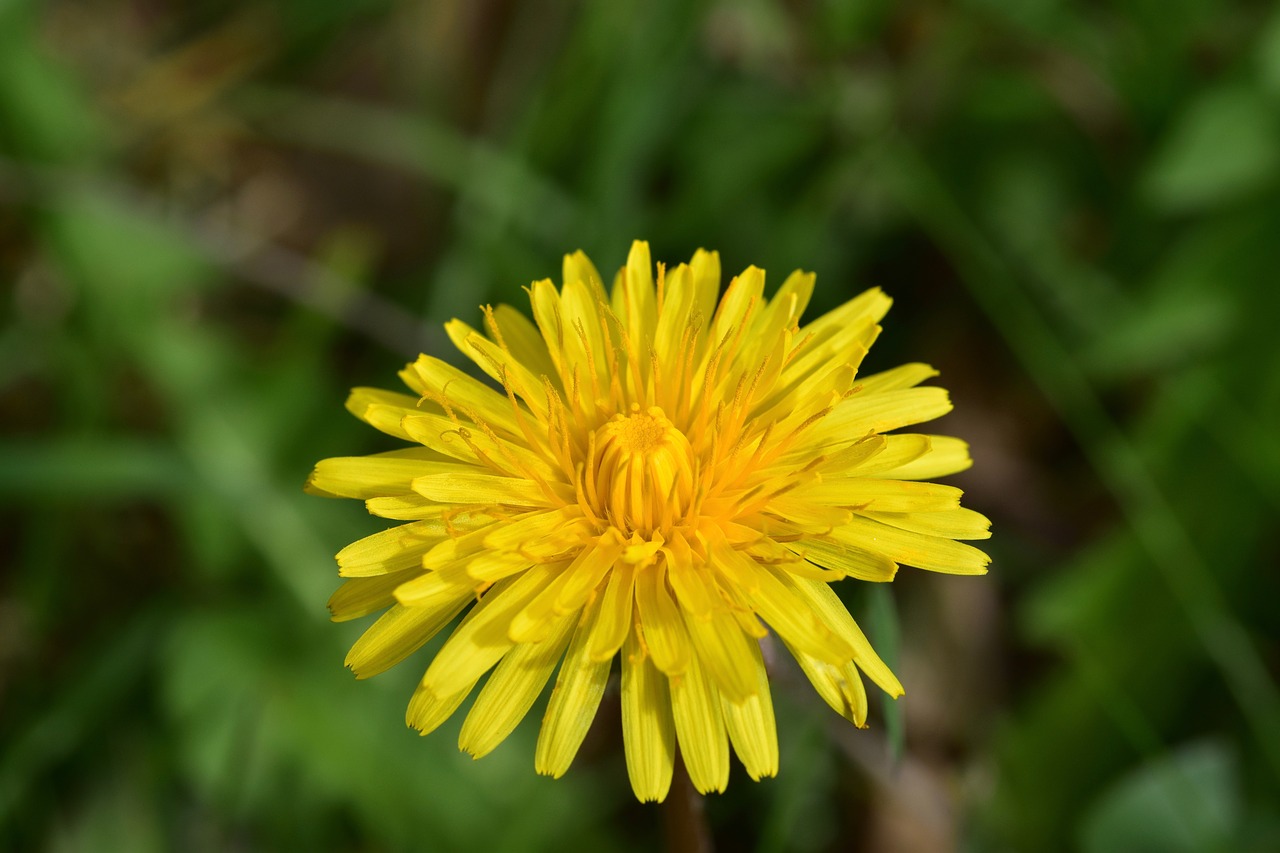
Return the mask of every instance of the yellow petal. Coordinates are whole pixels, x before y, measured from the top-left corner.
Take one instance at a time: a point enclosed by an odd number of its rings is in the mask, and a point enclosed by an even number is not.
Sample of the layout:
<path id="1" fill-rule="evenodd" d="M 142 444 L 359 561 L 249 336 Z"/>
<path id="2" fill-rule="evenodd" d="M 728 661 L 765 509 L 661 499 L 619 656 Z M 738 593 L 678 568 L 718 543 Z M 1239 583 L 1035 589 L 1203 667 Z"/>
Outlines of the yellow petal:
<path id="1" fill-rule="evenodd" d="M 429 499 L 444 503 L 460 504 L 489 503 L 517 506 L 553 506 L 556 499 L 554 493 L 549 495 L 542 485 L 528 480 L 462 471 L 448 473 L 430 474 L 412 480 L 412 490 Z M 563 484 L 555 484 L 561 492 L 569 488 Z"/>
<path id="2" fill-rule="evenodd" d="M 420 520 L 428 518 L 439 517 L 450 510 L 450 508 L 428 500 L 417 494 L 409 494 L 366 499 L 365 504 L 368 513 L 379 517 L 397 520 Z"/>
<path id="3" fill-rule="evenodd" d="M 806 559 L 799 559 L 797 555 L 792 554 L 793 559 L 777 561 L 769 560 L 770 564 L 785 572 L 829 583 L 844 579 L 849 574 L 838 569 L 826 568 Z M 761 557 L 766 556 L 757 553 L 752 549 L 748 549 L 748 553 L 754 557 Z"/>
<path id="4" fill-rule="evenodd" d="M 651 567 L 640 571 L 637 576 L 635 592 L 638 616 L 645 644 L 655 666 L 666 675 L 674 675 L 685 671 L 690 658 L 689 639 L 685 629 L 684 622 L 666 584 L 664 567 Z"/>
<path id="5" fill-rule="evenodd" d="M 694 316 L 699 319 L 702 331 L 701 337 L 704 344 L 709 340 L 708 330 L 719 299 L 721 272 L 720 260 L 718 252 L 698 249 L 690 261 L 695 296 L 693 304 Z"/>
<path id="6" fill-rule="evenodd" d="M 885 476 L 890 476 L 901 479 L 923 480 L 950 475 L 968 469 L 972 464 L 967 443 L 957 438 L 946 436 L 929 436 L 931 446 L 929 452 L 899 466 L 881 473 Z"/>
<path id="7" fill-rule="evenodd" d="M 424 735 L 432 731 L 445 721 L 471 692 L 481 676 L 493 665 L 491 661 L 487 666 L 476 666 L 465 672 L 443 688 L 438 684 L 428 683 L 426 676 L 421 680 L 410 701 L 406 715 L 406 722 Z M 454 638 L 461 632 L 470 631 L 478 616 L 488 618 L 492 616 L 492 608 L 505 606 L 509 602 L 502 600 L 502 595 L 515 585 L 514 579 L 497 583 L 480 602 L 469 610 L 454 633 Z"/>
<path id="8" fill-rule="evenodd" d="M 862 387 L 862 393 L 876 393 L 913 387 L 926 380 L 938 376 L 938 371 L 929 365 L 921 363 L 909 363 L 858 380 L 858 384 Z"/>
<path id="9" fill-rule="evenodd" d="M 824 476 L 851 476 L 861 473 L 861 469 L 868 461 L 882 452 L 887 444 L 887 436 L 879 435 L 871 435 L 854 442 L 836 451 L 826 453 L 820 470 Z M 929 447 L 926 441 L 925 450 Z"/>
<path id="10" fill-rule="evenodd" d="M 785 520 L 800 529 L 816 534 L 824 534 L 834 528 L 845 524 L 854 516 L 851 510 L 810 500 L 810 490 L 806 489 L 800 496 L 794 497 L 790 494 L 771 499 L 765 509 L 770 516 Z"/>
<path id="11" fill-rule="evenodd" d="M 417 361 L 408 365 L 399 374 L 402 380 L 417 393 L 437 402 L 443 398 L 457 413 L 473 413 L 494 428 L 515 436 L 522 435 L 508 397 L 440 359 L 421 354 Z"/>
<path id="12" fill-rule="evenodd" d="M 916 513 L 864 512 L 858 513 L 868 518 L 895 527 L 914 532 L 937 537 L 966 540 L 978 540 L 990 538 L 990 521 L 981 514 L 969 509 L 958 508 L 940 512 Z"/>
<path id="13" fill-rule="evenodd" d="M 740 356 L 743 367 L 753 371 L 767 356 L 770 360 L 770 371 L 762 377 L 759 388 L 763 391 L 772 387 L 785 367 L 785 356 L 794 343 L 789 333 L 795 329 L 812 293 L 816 278 L 814 274 L 796 270 L 788 277 L 773 298 L 762 304 Z"/>
<path id="14" fill-rule="evenodd" d="M 571 384 L 572 377 L 576 375 L 581 391 L 579 397 L 580 403 L 593 405 L 596 393 L 603 394 L 610 384 L 609 363 L 604 335 L 599 315 L 601 295 L 598 290 L 581 281 L 565 284 L 561 296 L 559 321 L 562 325 L 561 340 L 562 362 L 566 384 Z M 589 394 L 585 392 L 594 385 Z M 606 345 L 613 347 L 611 340 Z"/>
<path id="15" fill-rule="evenodd" d="M 399 423 L 405 414 L 416 413 L 419 399 L 408 395 L 374 388 L 359 387 L 351 390 L 345 404 L 346 409 L 358 418 L 383 432 L 405 440 L 410 440 Z M 390 417 L 384 416 L 391 410 L 395 410 L 399 413 Z"/>
<path id="16" fill-rule="evenodd" d="M 593 297 L 604 299 L 606 295 L 603 289 L 603 280 L 596 268 L 584 252 L 580 250 L 565 255 L 562 264 L 562 281 L 565 286 L 578 283 L 585 285 Z"/>
<path id="17" fill-rule="evenodd" d="M 668 566 L 668 578 L 681 608 L 688 613 L 702 617 L 710 617 L 713 611 L 723 608 L 727 604 L 712 581 L 708 581 L 700 563 L 696 563 L 690 547 L 682 534 L 676 532 L 666 550 L 666 559 Z"/>
<path id="18" fill-rule="evenodd" d="M 704 794 L 713 791 L 722 792 L 727 784 L 729 772 L 728 745 L 719 692 L 707 677 L 695 655 L 684 674 L 670 677 L 671 701 L 676 733 L 685 765 L 695 789 Z"/>
<path id="19" fill-rule="evenodd" d="M 421 735 L 426 735 L 433 731 L 453 714 L 474 687 L 475 679 L 462 688 L 446 696 L 439 696 L 423 684 L 418 685 L 409 703 L 406 713 L 406 722 L 409 726 L 418 730 Z"/>
<path id="20" fill-rule="evenodd" d="M 564 559 L 580 551 L 585 543 L 597 538 L 597 531 L 595 527 L 580 516 L 580 507 L 571 506 L 560 509 L 561 518 L 569 519 L 557 527 L 528 540 L 516 548 L 518 552 L 527 555 L 536 562 L 544 562 Z M 605 535 L 609 535 L 612 531 L 606 530 Z"/>
<path id="21" fill-rule="evenodd" d="M 884 555 L 836 542 L 813 538 L 804 538 L 788 546 L 796 555 L 823 567 L 836 570 L 848 576 L 870 582 L 886 582 L 894 580 L 898 565 Z"/>
<path id="22" fill-rule="evenodd" d="M 547 412 L 543 382 L 511 354 L 464 322 L 456 319 L 445 324 L 446 332 L 457 348 L 493 379 L 503 386 L 508 387 L 526 403 L 539 420 L 545 420 Z"/>
<path id="23" fill-rule="evenodd" d="M 849 364 L 856 368 L 879 333 L 878 322 L 888 311 L 892 301 L 878 288 L 872 288 L 799 329 L 798 340 L 803 342 L 797 356 L 790 361 L 778 380 L 781 389 L 790 389 L 819 373 L 824 373 L 831 363 Z"/>
<path id="24" fill-rule="evenodd" d="M 903 692 L 901 684 L 877 654 L 836 593 L 828 584 L 801 578 L 790 577 L 783 580 L 795 591 L 805 607 L 818 615 L 828 627 L 854 649 L 853 660 L 875 683 L 892 696 L 899 696 Z"/>
<path id="25" fill-rule="evenodd" d="M 459 747 L 477 759 L 490 752 L 509 735 L 529 711 L 565 651 L 576 616 L 572 614 L 557 619 L 546 639 L 540 642 L 519 644 L 504 656 L 482 689 L 464 722 L 459 737 Z"/>
<path id="26" fill-rule="evenodd" d="M 564 351 L 567 344 L 566 331 L 572 334 L 572 326 L 567 329 L 562 315 L 561 296 L 550 279 L 535 281 L 529 288 L 531 307 L 536 325 L 548 350 L 548 354 L 556 369 L 558 378 L 573 373 L 564 362 Z"/>
<path id="27" fill-rule="evenodd" d="M 799 498 L 819 503 L 882 512 L 934 512 L 959 508 L 961 490 L 955 487 L 931 483 L 873 478 L 851 477 L 825 479 L 815 484 L 802 487 L 793 493 Z"/>
<path id="28" fill-rule="evenodd" d="M 865 395 L 855 394 L 840 403 L 810 431 L 802 441 L 812 446 L 823 446 L 856 438 L 875 432 L 884 432 L 935 419 L 949 412 L 952 407 L 946 389 L 926 386 Z"/>
<path id="29" fill-rule="evenodd" d="M 396 588 L 413 578 L 421 574 L 420 570 L 409 570 L 391 574 L 365 578 L 357 578 L 346 580 L 333 594 L 329 600 L 328 607 L 335 622 L 349 621 L 389 607 L 396 602 L 395 595 Z"/>
<path id="30" fill-rule="evenodd" d="M 427 607 L 406 607 L 396 603 L 372 625 L 365 632 L 349 651 L 344 664 L 355 673 L 357 679 L 364 679 L 385 671 L 403 660 L 427 642 L 456 616 L 472 598 L 468 590 L 453 600 L 442 600 Z"/>
<path id="31" fill-rule="evenodd" d="M 765 318 L 766 324 L 778 330 L 797 325 L 810 301 L 816 282 L 816 275 L 810 272 L 796 270 L 791 273 L 769 302 L 769 312 Z"/>
<path id="32" fill-rule="evenodd" d="M 796 594 L 791 586 L 783 581 L 787 576 L 731 549 L 715 548 L 711 554 L 717 569 L 724 572 L 727 577 L 738 584 L 743 596 L 751 606 L 781 637 L 807 653 L 836 664 L 852 658 L 854 653 L 853 647 L 832 632 Z"/>
<path id="33" fill-rule="evenodd" d="M 548 510 L 541 509 L 502 519 L 486 527 L 478 536 L 478 544 L 484 548 L 503 551 L 518 551 L 530 542 L 562 527 L 574 518 L 582 516 L 577 506 Z"/>
<path id="34" fill-rule="evenodd" d="M 633 565 L 623 563 L 616 565 L 610 577 L 601 601 L 601 610 L 599 620 L 592 633 L 589 643 L 589 654 L 593 661 L 609 660 L 616 654 L 632 631 L 633 621 L 633 597 L 636 571 Z"/>
<path id="35" fill-rule="evenodd" d="M 713 587 L 711 578 L 698 568 L 690 566 L 686 569 L 673 569 L 671 579 L 682 604 L 684 624 L 703 669 L 726 697 L 733 702 L 742 702 L 757 689 L 753 654 L 758 654 L 758 642 L 746 634 Z M 699 613 L 683 606 L 687 600 L 707 603 Z"/>
<path id="36" fill-rule="evenodd" d="M 523 313 L 509 305 L 501 304 L 494 309 L 493 318 L 502 337 L 503 342 L 517 362 L 526 367 L 536 377 L 556 377 L 556 371 L 549 354 L 548 349 L 537 328 Z"/>
<path id="37" fill-rule="evenodd" d="M 381 432 L 403 439 L 412 441 L 416 440 L 404 426 L 404 419 L 417 416 L 425 413 L 423 408 L 407 407 L 402 405 L 380 402 L 375 400 L 366 404 L 361 419 Z"/>
<path id="38" fill-rule="evenodd" d="M 619 281 L 621 292 L 621 310 L 615 309 L 626 325 L 628 331 L 634 341 L 647 343 L 652 340 L 656 324 L 656 297 L 653 278 L 653 268 L 648 242 L 638 240 L 633 242 L 625 267 Z"/>
<path id="39" fill-rule="evenodd" d="M 776 726 L 766 671 L 758 644 L 752 643 L 752 673 L 756 690 L 742 701 L 734 702 L 722 695 L 722 709 L 727 730 L 734 749 L 753 781 L 777 775 L 779 760 Z"/>
<path id="40" fill-rule="evenodd" d="M 611 660 L 593 661 L 589 654 L 589 641 L 600 612 L 598 605 L 588 609 L 582 622 L 575 630 L 550 699 L 540 732 L 536 750 L 535 767 L 538 773 L 559 778 L 568 770 L 595 717 L 608 680 Z"/>
<path id="41" fill-rule="evenodd" d="M 521 576 L 501 581 L 485 594 L 463 623 L 450 637 L 433 660 L 422 681 L 437 696 L 448 696 L 477 679 L 490 668 L 514 645 L 508 637 L 507 627 L 512 616 L 526 605 L 548 580 L 553 570 L 546 566 L 535 566 Z"/>
<path id="42" fill-rule="evenodd" d="M 555 617 L 580 610 L 611 568 L 621 548 L 615 545 L 588 546 L 520 612 L 513 617 L 509 629 L 509 637 L 516 642 L 536 642 L 546 636 Z"/>
<path id="43" fill-rule="evenodd" d="M 519 554 L 509 554 L 490 552 L 483 552 L 470 558 L 466 563 L 466 575 L 478 582 L 493 582 L 524 571 L 531 566 L 533 561 L 527 557 Z"/>
<path id="44" fill-rule="evenodd" d="M 473 594 L 480 585 L 466 573 L 466 560 L 460 560 L 437 569 L 405 579 L 395 590 L 395 598 L 401 604 L 413 607 L 433 606 L 441 600 L 451 600 L 459 596 Z"/>
<path id="45" fill-rule="evenodd" d="M 476 466 L 476 470 L 485 470 L 489 465 L 485 460 L 508 471 L 513 468 L 502 454 L 498 445 L 477 428 L 469 428 L 467 424 L 454 421 L 443 415 L 423 412 L 416 412 L 400 417 L 400 425 L 410 440 L 415 441 L 446 457 Z M 378 407 L 371 407 L 371 412 Z"/>
<path id="46" fill-rule="evenodd" d="M 451 463 L 439 461 L 439 457 L 428 450 L 416 448 L 366 456 L 329 458 L 318 462 L 308 481 L 307 490 L 315 494 L 365 499 L 382 496 L 407 494 L 413 491 L 411 483 L 417 477 L 440 471 Z"/>
<path id="47" fill-rule="evenodd" d="M 682 264 L 665 275 L 665 289 L 662 309 L 658 317 L 654 341 L 654 349 L 657 355 L 659 364 L 668 365 L 675 370 L 680 353 L 679 348 L 683 337 L 690 324 L 692 311 L 696 295 L 692 274 L 688 266 Z"/>
<path id="48" fill-rule="evenodd" d="M 761 419 L 773 422 L 773 436 L 784 440 L 786 448 L 781 458 L 789 463 L 785 467 L 790 472 L 813 462 L 820 456 L 828 456 L 835 452 L 840 442 L 831 441 L 821 447 L 813 446 L 809 437 L 842 399 L 853 377 L 853 367 L 838 363 L 819 375 L 804 378 L 799 386 L 770 395 L 762 405 Z M 863 437 L 857 435 L 840 436 L 841 442 Z"/>
<path id="49" fill-rule="evenodd" d="M 675 733 L 668 679 L 660 673 L 643 651 L 636 634 L 628 633 L 622 659 L 621 710 L 624 748 L 630 782 L 635 794 L 641 802 L 664 801 L 670 787 L 674 763 Z"/>
<path id="50" fill-rule="evenodd" d="M 585 549 L 565 573 L 565 581 L 554 602 L 556 613 L 576 612 L 584 605 L 613 567 L 622 549 L 620 537 L 612 537 L 605 534 L 591 549 Z"/>
<path id="51" fill-rule="evenodd" d="M 929 436 L 918 434 L 896 434 L 885 436 L 877 436 L 883 443 L 882 449 L 873 456 L 848 469 L 846 476 L 866 477 L 882 476 L 922 457 L 932 450 L 932 441 Z M 916 479 L 914 478 L 895 478 L 899 479 Z"/>
<path id="52" fill-rule="evenodd" d="M 764 270 L 751 266 L 732 279 L 721 300 L 716 312 L 711 331 L 711 344 L 713 348 L 725 340 L 733 340 L 738 334 L 741 326 L 752 323 L 761 314 L 765 276 Z"/>
<path id="53" fill-rule="evenodd" d="M 893 302 L 879 287 L 868 289 L 851 300 L 824 314 L 802 328 L 802 333 L 813 336 L 818 340 L 824 340 L 847 330 L 860 328 L 877 323 L 884 317 Z"/>
<path id="54" fill-rule="evenodd" d="M 788 649 L 793 655 L 821 698 L 839 714 L 860 728 L 865 727 L 868 707 L 867 696 L 858 671 L 852 661 L 839 665 L 834 665 L 811 656 L 789 645 Z"/>
<path id="55" fill-rule="evenodd" d="M 856 547 L 884 554 L 896 562 L 928 570 L 956 574 L 985 574 L 990 558 L 983 552 L 971 546 L 951 540 L 905 530 L 856 516 L 847 524 L 832 532 L 832 538 Z"/>
<path id="56" fill-rule="evenodd" d="M 421 567 L 423 555 L 436 544 L 450 537 L 443 522 L 436 518 L 394 527 L 356 541 L 343 548 L 336 556 L 340 575 L 344 577 L 357 577 L 378 575 Z"/>

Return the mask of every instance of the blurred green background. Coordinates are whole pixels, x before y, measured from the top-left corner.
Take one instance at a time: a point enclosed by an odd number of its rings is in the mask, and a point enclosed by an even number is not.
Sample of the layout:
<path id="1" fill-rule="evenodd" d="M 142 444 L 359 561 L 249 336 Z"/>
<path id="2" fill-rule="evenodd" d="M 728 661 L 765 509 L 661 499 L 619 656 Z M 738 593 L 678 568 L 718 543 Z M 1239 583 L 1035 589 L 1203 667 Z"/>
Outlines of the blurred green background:
<path id="1" fill-rule="evenodd" d="M 977 466 L 953 480 L 995 524 L 993 573 L 983 580 L 903 572 L 890 599 L 840 590 L 896 663 L 908 696 L 855 732 L 787 671 L 777 674 L 782 776 L 755 785 L 740 770 L 706 811 L 722 851 L 1264 851 L 1280 849 L 1280 440 L 1280 13 L 1269 3 L 1042 0 L 536 3 L 528 1 L 4 2 L 0 23 L 0 849 L 57 851 L 392 850 L 647 850 L 662 843 L 660 810 L 634 803 L 620 757 L 616 700 L 607 703 L 571 774 L 557 782 L 532 773 L 537 711 L 504 747 L 475 764 L 454 747 L 459 720 L 425 740 L 403 727 L 404 706 L 429 652 L 370 682 L 355 683 L 341 659 L 363 624 L 329 625 L 324 603 L 337 582 L 333 552 L 379 526 L 358 504 L 305 497 L 300 486 L 315 460 L 394 446 L 341 409 L 350 385 L 395 386 L 394 371 L 420 349 L 452 359 L 439 324 L 491 300 L 526 306 L 522 286 L 558 273 L 561 254 L 580 247 L 611 272 L 638 236 L 670 263 L 703 246 L 720 250 L 727 273 L 760 264 L 775 283 L 796 266 L 818 272 L 817 309 L 879 284 L 897 299 L 869 365 L 924 359 L 940 367 L 958 407 L 938 428 L 971 441 Z"/>

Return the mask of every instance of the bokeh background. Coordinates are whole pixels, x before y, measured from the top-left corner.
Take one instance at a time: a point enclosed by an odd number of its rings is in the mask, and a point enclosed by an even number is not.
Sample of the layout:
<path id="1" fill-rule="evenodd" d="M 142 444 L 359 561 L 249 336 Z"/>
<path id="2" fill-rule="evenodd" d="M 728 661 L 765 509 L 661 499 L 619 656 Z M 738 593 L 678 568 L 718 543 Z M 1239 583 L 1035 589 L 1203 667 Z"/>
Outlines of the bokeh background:
<path id="1" fill-rule="evenodd" d="M 613 699 L 565 780 L 536 777 L 532 747 L 539 711 L 496 753 L 476 763 L 455 749 L 458 720 L 426 739 L 403 727 L 403 707 L 430 653 L 360 684 L 340 663 L 363 625 L 327 622 L 337 548 L 379 528 L 357 503 L 306 497 L 300 488 L 315 459 L 393 447 L 341 409 L 350 385 L 395 385 L 394 371 L 420 350 L 453 359 L 439 325 L 488 301 L 526 305 L 522 286 L 558 273 L 561 254 L 580 247 L 611 272 L 637 236 L 672 264 L 701 246 L 720 250 L 727 273 L 760 264 L 776 283 L 797 266 L 818 272 L 817 309 L 879 284 L 897 300 L 869 366 L 924 359 L 940 367 L 958 409 L 937 427 L 971 441 L 977 466 L 953 480 L 995 524 L 992 574 L 979 580 L 904 571 L 889 594 L 840 590 L 903 676 L 907 697 L 873 710 L 870 730 L 852 731 L 789 670 L 777 673 L 782 776 L 756 785 L 736 767 L 727 794 L 709 798 L 706 817 L 722 851 L 1263 851 L 1280 849 L 1280 441 L 1280 13 L 1269 2 L 933 0 L 543 3 L 517 0 L 191 2 L 6 0 L 0 15 L 0 845 L 14 851 L 647 850 L 663 843 L 661 810 L 635 804 L 626 781 Z"/>

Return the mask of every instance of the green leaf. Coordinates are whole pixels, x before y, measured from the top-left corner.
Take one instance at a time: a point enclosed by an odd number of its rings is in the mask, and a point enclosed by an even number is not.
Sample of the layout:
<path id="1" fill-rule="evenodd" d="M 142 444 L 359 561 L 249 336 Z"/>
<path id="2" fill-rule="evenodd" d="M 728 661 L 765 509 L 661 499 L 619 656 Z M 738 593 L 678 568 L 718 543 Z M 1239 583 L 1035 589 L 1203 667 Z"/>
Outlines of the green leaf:
<path id="1" fill-rule="evenodd" d="M 1280 96 L 1280 9 L 1277 9 L 1263 28 L 1257 42 L 1257 57 L 1260 78 L 1264 89 L 1273 97 Z"/>
<path id="2" fill-rule="evenodd" d="M 1239 849 L 1233 842 L 1242 813 L 1234 756 L 1222 742 L 1210 741 L 1186 746 L 1167 756 L 1148 762 L 1104 793 L 1086 815 L 1081 830 L 1081 849 L 1087 853 L 1198 853 Z"/>
<path id="3" fill-rule="evenodd" d="M 0 498 L 28 498 L 40 496 L 80 501 L 91 498 L 112 498 L 175 493 L 188 484 L 188 469 L 178 454 L 170 447 L 159 442 L 141 440 L 131 437 L 80 437 L 66 436 L 46 440 L 0 442 Z"/>
<path id="4" fill-rule="evenodd" d="M 161 695 L 177 737 L 177 754 L 188 783 L 205 799 L 256 828 L 264 839 L 287 840 L 289 849 L 324 849 L 344 821 L 353 820 L 361 827 L 361 849 L 418 849 L 427 838 L 426 849 L 532 851 L 554 849 L 565 838 L 582 839 L 583 849 L 612 849 L 599 826 L 622 787 L 597 784 L 589 771 L 580 769 L 557 781 L 530 772 L 537 709 L 504 745 L 480 763 L 459 752 L 454 742 L 462 713 L 430 737 L 419 737 L 404 725 L 404 704 L 421 670 L 403 666 L 375 681 L 358 682 L 342 668 L 339 635 L 328 627 L 280 617 L 280 610 L 250 604 L 186 611 L 165 648 Z M 438 638 L 414 658 L 428 660 L 444 639 Z M 301 825 L 294 816 L 309 815 Z"/>
<path id="5" fill-rule="evenodd" d="M 897 610 L 891 590 L 885 584 L 871 584 L 869 591 L 869 615 L 868 626 L 872 643 L 886 664 L 892 669 L 896 669 L 900 659 L 901 633 Z M 902 698 L 896 699 L 882 693 L 882 703 L 886 734 L 891 759 L 896 763 L 903 755 L 905 740 L 905 723 Z"/>
<path id="6" fill-rule="evenodd" d="M 0 2 L 0 149 L 10 147 L 36 162 L 69 162 L 91 160 L 104 140 L 103 130 L 83 91 L 85 87 L 42 49 L 41 24 L 38 3 Z"/>
<path id="7" fill-rule="evenodd" d="M 1273 180 L 1280 165 L 1280 130 L 1273 105 L 1260 91 L 1245 86 L 1218 87 L 1191 101 L 1169 131 L 1145 177 L 1146 196 L 1157 207 L 1168 212 L 1187 212 L 1235 201 Z"/>
<path id="8" fill-rule="evenodd" d="M 1235 325 L 1235 305 L 1230 296 L 1219 291 L 1205 290 L 1188 294 L 1176 293 L 1152 299 L 1103 334 L 1084 351 L 1080 360 L 1093 377 L 1111 380 L 1133 378 L 1197 362 L 1206 354 L 1223 343 Z"/>

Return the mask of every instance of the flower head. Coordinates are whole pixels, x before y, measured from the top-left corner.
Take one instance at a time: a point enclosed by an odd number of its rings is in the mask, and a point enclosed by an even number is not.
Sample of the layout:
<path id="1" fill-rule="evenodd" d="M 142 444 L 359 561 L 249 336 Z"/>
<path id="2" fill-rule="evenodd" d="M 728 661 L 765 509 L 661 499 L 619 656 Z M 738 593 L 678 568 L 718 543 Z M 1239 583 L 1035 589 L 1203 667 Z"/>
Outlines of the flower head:
<path id="1" fill-rule="evenodd" d="M 609 292 L 581 252 L 565 257 L 561 289 L 544 279 L 529 288 L 535 323 L 507 305 L 485 309 L 483 333 L 456 319 L 446 326 L 453 343 L 496 383 L 492 386 L 425 354 L 399 374 L 413 394 L 357 388 L 346 407 L 366 422 L 413 445 L 384 454 L 323 460 L 307 482 L 313 493 L 363 499 L 372 514 L 404 523 L 347 546 L 336 557 L 345 582 L 329 602 L 335 621 L 385 611 L 351 649 L 346 663 L 361 679 L 393 667 L 466 612 L 430 665 L 409 703 L 406 721 L 426 734 L 452 715 L 491 669 L 462 726 L 459 746 L 479 758 L 514 730 L 556 673 L 536 750 L 537 771 L 559 777 L 569 768 L 601 701 L 614 657 L 619 657 L 624 748 L 633 789 L 642 801 L 666 797 L 677 745 L 698 791 L 723 790 L 728 780 L 730 743 L 753 779 L 777 774 L 778 752 L 772 701 L 759 641 L 774 632 L 825 701 L 859 727 L 866 723 L 864 676 L 895 697 L 903 691 L 829 585 L 839 580 L 892 581 L 899 564 L 961 574 L 985 573 L 988 557 L 960 540 L 988 537 L 987 519 L 959 506 L 959 489 L 921 481 L 969 467 L 967 445 L 954 438 L 891 431 L 937 418 L 951 409 L 945 390 L 918 385 L 937 372 L 915 363 L 865 377 L 857 373 L 891 300 L 873 289 L 804 326 L 800 322 L 815 276 L 796 271 L 766 300 L 763 271 L 752 267 L 733 279 L 720 299 L 719 256 L 704 251 L 672 270 L 651 267 L 647 243 L 636 242 Z"/>

